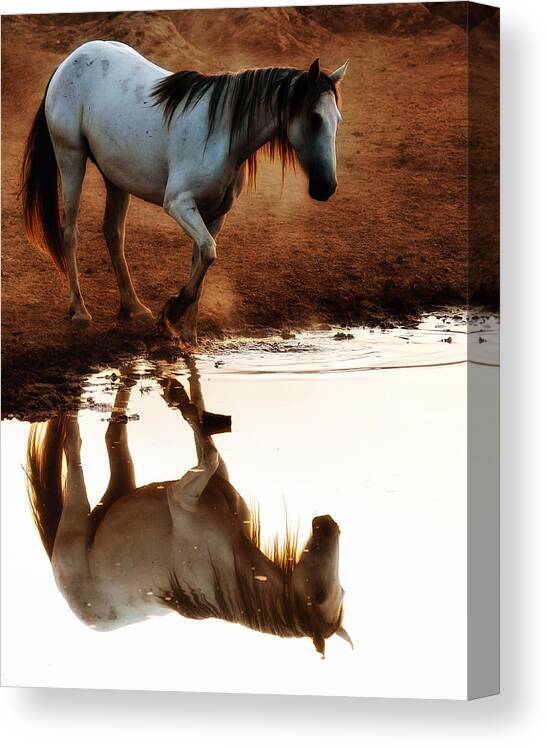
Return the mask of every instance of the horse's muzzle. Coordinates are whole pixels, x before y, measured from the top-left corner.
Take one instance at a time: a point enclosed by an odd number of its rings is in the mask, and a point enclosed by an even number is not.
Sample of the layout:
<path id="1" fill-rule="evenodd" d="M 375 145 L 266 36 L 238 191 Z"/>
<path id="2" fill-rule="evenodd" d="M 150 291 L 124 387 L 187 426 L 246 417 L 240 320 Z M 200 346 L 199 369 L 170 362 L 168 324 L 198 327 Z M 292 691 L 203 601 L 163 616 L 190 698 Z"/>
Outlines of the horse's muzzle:
<path id="1" fill-rule="evenodd" d="M 312 521 L 312 532 L 315 537 L 328 537 L 333 536 L 337 537 L 340 533 L 339 526 L 329 514 L 315 517 Z"/>
<path id="2" fill-rule="evenodd" d="M 309 187 L 309 196 L 313 199 L 319 201 L 326 201 L 335 193 L 337 186 L 337 180 L 333 182 L 325 183 L 314 183 L 310 182 Z"/>

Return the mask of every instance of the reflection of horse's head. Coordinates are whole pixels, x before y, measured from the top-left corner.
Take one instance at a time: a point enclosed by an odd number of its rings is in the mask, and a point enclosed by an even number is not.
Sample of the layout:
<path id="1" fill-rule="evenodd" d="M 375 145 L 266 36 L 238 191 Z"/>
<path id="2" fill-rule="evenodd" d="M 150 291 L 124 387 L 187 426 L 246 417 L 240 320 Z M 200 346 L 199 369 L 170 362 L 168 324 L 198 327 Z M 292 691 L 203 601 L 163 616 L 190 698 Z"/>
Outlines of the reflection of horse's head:
<path id="1" fill-rule="evenodd" d="M 325 639 L 336 633 L 352 643 L 342 626 L 344 591 L 340 584 L 338 573 L 340 529 L 330 515 L 315 517 L 312 523 L 312 533 L 293 574 L 293 584 L 297 597 L 305 602 L 312 628 L 310 633 L 317 650 L 324 656 Z"/>
<path id="2" fill-rule="evenodd" d="M 323 656 L 327 638 L 336 633 L 352 643 L 342 626 L 344 592 L 338 579 L 339 527 L 330 516 L 315 517 L 307 544 L 300 550 L 296 533 L 287 530 L 283 538 L 276 537 L 270 546 L 262 546 L 260 512 L 252 512 L 229 480 L 228 471 L 213 442 L 211 434 L 228 430 L 229 418 L 205 412 L 196 366 L 189 360 L 191 399 L 177 379 L 161 378 L 165 401 L 180 412 L 193 430 L 199 464 L 178 479 L 137 487 L 128 443 L 126 410 L 135 374 L 121 378 L 114 408 L 115 417 L 107 427 L 106 440 L 111 474 L 106 494 L 90 513 L 80 456 L 80 439 L 77 418 L 66 414 L 30 431 L 27 466 L 31 507 L 59 587 L 77 617 L 96 630 L 109 630 L 174 610 L 186 617 L 200 619 L 215 617 L 283 637 L 310 637 Z M 67 481 L 61 479 L 65 466 Z"/>
<path id="3" fill-rule="evenodd" d="M 313 519 L 311 535 L 303 548 L 299 548 L 298 535 L 287 527 L 284 537 L 276 536 L 271 544 L 261 544 L 261 523 L 258 508 L 251 515 L 238 493 L 238 514 L 249 517 L 236 535 L 233 548 L 233 564 L 226 568 L 211 561 L 215 580 L 215 603 L 211 604 L 200 590 L 189 588 L 174 571 L 170 576 L 170 585 L 163 590 L 161 598 L 166 605 L 184 616 L 199 619 L 215 617 L 246 626 L 253 629 L 283 637 L 310 637 L 319 653 L 324 656 L 326 639 L 336 633 L 353 646 L 350 638 L 342 625 L 344 591 L 340 584 L 338 573 L 339 547 L 339 527 L 329 515 Z"/>

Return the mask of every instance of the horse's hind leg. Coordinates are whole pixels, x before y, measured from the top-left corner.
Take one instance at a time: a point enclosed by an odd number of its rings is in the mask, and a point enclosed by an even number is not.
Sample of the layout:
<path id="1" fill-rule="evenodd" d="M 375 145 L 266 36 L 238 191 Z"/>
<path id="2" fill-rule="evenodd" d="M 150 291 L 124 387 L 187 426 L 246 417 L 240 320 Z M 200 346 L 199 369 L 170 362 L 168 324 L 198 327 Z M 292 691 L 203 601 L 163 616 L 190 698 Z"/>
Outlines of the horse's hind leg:
<path id="1" fill-rule="evenodd" d="M 80 575 L 83 579 L 87 572 L 87 549 L 91 531 L 90 510 L 80 456 L 81 442 L 77 416 L 72 414 L 68 418 L 64 448 L 67 466 L 66 487 L 62 512 L 56 536 L 52 558 L 52 562 L 57 582 L 64 588 L 75 575 Z"/>
<path id="2" fill-rule="evenodd" d="M 70 606 L 77 616 L 87 624 L 94 625 L 104 616 L 105 603 L 98 590 L 90 571 L 89 560 L 89 548 L 93 531 L 86 488 L 80 456 L 81 442 L 77 416 L 72 414 L 68 419 L 64 448 L 67 466 L 66 483 L 63 505 L 52 556 L 52 566 L 57 585 Z"/>
<path id="3" fill-rule="evenodd" d="M 83 148 L 64 144 L 55 146 L 56 156 L 61 177 L 64 211 L 63 234 L 63 242 L 70 288 L 70 302 L 69 313 L 74 327 L 86 327 L 92 319 L 86 307 L 80 290 L 77 262 L 77 217 L 79 208 L 82 186 L 85 173 L 87 156 Z"/>
<path id="4" fill-rule="evenodd" d="M 132 282 L 124 253 L 125 231 L 125 222 L 130 200 L 129 194 L 119 189 L 105 178 L 105 182 L 107 193 L 103 225 L 103 231 L 116 277 L 120 295 L 120 309 L 119 314 L 120 318 L 147 319 L 152 317 L 151 311 L 139 301 Z"/>

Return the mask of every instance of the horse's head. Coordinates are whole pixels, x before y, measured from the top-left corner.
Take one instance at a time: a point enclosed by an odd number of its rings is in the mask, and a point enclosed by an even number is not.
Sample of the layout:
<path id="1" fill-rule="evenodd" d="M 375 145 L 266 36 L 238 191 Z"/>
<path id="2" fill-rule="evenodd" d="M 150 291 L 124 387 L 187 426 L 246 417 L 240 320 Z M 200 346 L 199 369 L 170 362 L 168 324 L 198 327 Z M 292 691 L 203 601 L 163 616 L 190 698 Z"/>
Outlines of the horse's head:
<path id="1" fill-rule="evenodd" d="M 325 640 L 334 634 L 338 634 L 352 645 L 350 637 L 342 626 L 344 591 L 340 584 L 338 573 L 339 555 L 339 527 L 329 514 L 313 518 L 311 535 L 293 572 L 293 590 L 304 618 L 310 623 L 310 633 L 317 651 L 324 657 Z"/>
<path id="2" fill-rule="evenodd" d="M 297 155 L 298 160 L 309 180 L 309 196 L 316 200 L 325 201 L 335 192 L 337 186 L 336 169 L 336 153 L 335 144 L 337 128 L 341 118 L 337 104 L 338 100 L 338 87 L 347 70 L 348 61 L 329 75 L 320 71 L 319 58 L 311 64 L 307 74 L 302 75 L 295 93 L 295 113 L 290 122 L 288 129 L 288 138 Z"/>

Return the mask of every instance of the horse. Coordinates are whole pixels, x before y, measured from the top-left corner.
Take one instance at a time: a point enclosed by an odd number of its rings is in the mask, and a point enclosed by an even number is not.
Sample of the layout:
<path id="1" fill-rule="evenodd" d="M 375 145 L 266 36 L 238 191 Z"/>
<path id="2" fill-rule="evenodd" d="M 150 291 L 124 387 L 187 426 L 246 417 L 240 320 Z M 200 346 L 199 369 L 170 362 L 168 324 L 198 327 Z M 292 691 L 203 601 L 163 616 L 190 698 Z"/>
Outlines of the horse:
<path id="1" fill-rule="evenodd" d="M 260 540 L 261 528 L 259 509 L 252 511 L 231 483 L 226 465 L 213 442 L 213 434 L 230 430 L 231 418 L 206 412 L 196 366 L 190 358 L 190 398 L 182 384 L 172 376 L 161 377 L 163 396 L 169 406 L 178 409 L 193 431 L 198 463 L 178 480 L 155 482 L 137 488 L 128 441 L 126 411 L 135 376 L 123 374 L 115 398 L 113 414 L 105 434 L 111 476 L 105 494 L 91 512 L 80 457 L 81 443 L 77 414 L 62 414 L 43 424 L 33 425 L 28 439 L 27 464 L 28 488 L 31 508 L 59 590 L 76 616 L 91 629 L 106 632 L 174 611 L 191 619 L 218 618 L 282 637 L 309 637 L 323 658 L 326 639 L 336 633 L 354 647 L 343 625 L 343 591 L 338 576 L 340 528 L 329 514 L 313 518 L 311 532 L 303 548 L 298 540 L 298 532 L 289 529 L 265 548 Z"/>
<path id="2" fill-rule="evenodd" d="M 77 48 L 62 62 L 51 77 L 29 133 L 22 164 L 22 197 L 25 228 L 30 243 L 50 254 L 61 274 L 68 278 L 70 296 L 69 315 L 76 330 L 87 327 L 92 320 L 81 294 L 76 255 L 77 217 L 87 160 L 94 162 L 105 180 L 106 196 L 103 230 L 120 293 L 119 318 L 139 321 L 151 316 L 150 310 L 139 300 L 131 279 L 124 252 L 125 221 L 131 195 L 163 207 L 193 242 L 191 276 L 177 295 L 168 299 L 159 315 L 159 328 L 177 338 L 179 320 L 184 341 L 196 344 L 198 304 L 206 272 L 216 258 L 216 241 L 226 216 L 246 184 L 255 185 L 258 153 L 265 149 L 272 159 L 279 158 L 283 167 L 299 163 L 308 178 L 310 198 L 325 202 L 337 188 L 335 139 L 339 120 L 339 86 L 347 70 L 348 62 L 327 75 L 316 58 L 307 70 L 277 67 L 208 76 L 194 71 L 170 72 L 149 61 L 127 45 L 112 41 L 90 41 Z M 65 221 L 60 218 L 58 183 L 60 174 Z"/>

